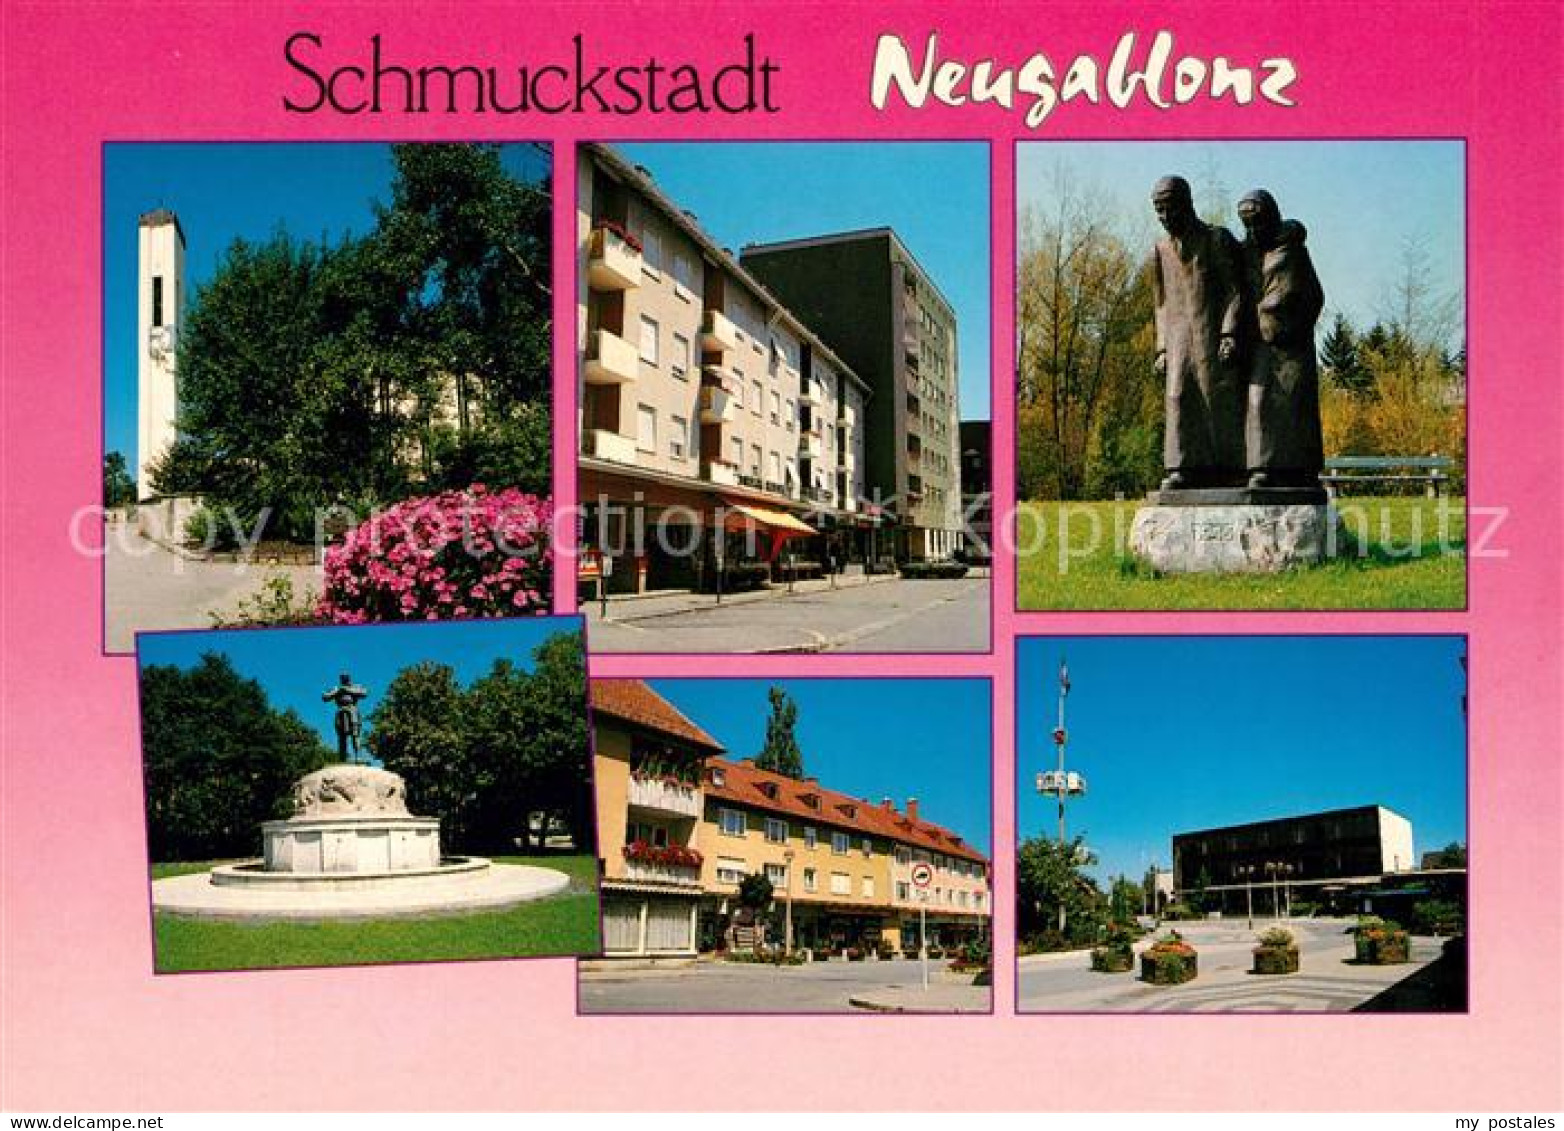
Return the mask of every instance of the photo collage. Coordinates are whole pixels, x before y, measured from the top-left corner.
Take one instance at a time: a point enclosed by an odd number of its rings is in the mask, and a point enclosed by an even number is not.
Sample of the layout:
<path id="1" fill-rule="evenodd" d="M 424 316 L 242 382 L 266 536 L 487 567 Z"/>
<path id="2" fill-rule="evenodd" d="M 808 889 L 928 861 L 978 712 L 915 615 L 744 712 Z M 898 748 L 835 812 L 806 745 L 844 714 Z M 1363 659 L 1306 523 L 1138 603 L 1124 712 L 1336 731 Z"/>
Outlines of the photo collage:
<path id="1" fill-rule="evenodd" d="M 1466 148 L 1460 140 L 1243 141 L 109 142 L 103 146 L 103 653 L 135 656 L 154 972 L 160 974 L 526 958 L 569 959 L 579 1015 L 1468 1012 L 1467 636 L 1467 595 Z"/>

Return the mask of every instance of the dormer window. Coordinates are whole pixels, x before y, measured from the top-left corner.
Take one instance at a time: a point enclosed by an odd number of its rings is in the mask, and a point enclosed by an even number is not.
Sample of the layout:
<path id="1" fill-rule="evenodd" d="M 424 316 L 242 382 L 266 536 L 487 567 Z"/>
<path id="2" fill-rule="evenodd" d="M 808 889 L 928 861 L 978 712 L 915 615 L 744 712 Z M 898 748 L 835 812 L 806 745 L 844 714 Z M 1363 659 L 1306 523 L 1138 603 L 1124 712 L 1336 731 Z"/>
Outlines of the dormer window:
<path id="1" fill-rule="evenodd" d="M 763 794 L 768 798 L 772 800 L 776 800 L 778 796 L 779 792 L 777 784 L 772 782 L 761 782 L 758 787 Z"/>
<path id="2" fill-rule="evenodd" d="M 720 768 L 713 768 L 710 775 L 713 785 L 719 788 L 725 786 L 726 775 L 724 770 Z"/>
<path id="3" fill-rule="evenodd" d="M 819 794 L 813 793 L 806 793 L 801 795 L 801 799 L 803 803 L 812 809 L 819 810 L 821 803 L 821 798 Z"/>

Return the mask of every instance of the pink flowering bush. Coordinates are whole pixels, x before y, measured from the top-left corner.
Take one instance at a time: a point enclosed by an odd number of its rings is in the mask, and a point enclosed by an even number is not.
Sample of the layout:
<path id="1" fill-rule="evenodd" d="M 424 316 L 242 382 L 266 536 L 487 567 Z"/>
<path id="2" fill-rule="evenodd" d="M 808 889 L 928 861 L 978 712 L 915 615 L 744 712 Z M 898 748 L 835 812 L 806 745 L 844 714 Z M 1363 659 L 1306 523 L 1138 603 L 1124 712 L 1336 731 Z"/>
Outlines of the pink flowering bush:
<path id="1" fill-rule="evenodd" d="M 317 609 L 318 618 L 330 623 L 345 624 L 425 619 L 432 620 L 543 614 L 549 611 L 552 563 L 550 500 L 511 489 L 492 493 L 479 483 L 469 488 L 405 501 L 373 515 L 325 553 L 324 592 Z"/>

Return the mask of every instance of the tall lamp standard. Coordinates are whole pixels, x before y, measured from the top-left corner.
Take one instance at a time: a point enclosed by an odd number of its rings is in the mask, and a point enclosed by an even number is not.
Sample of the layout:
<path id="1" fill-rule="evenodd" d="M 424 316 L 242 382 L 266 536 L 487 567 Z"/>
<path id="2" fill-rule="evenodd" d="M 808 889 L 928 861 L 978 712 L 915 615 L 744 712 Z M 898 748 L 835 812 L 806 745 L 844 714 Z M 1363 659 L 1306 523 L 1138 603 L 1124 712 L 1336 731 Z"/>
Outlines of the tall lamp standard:
<path id="1" fill-rule="evenodd" d="M 1041 796 L 1055 798 L 1057 802 L 1058 841 L 1062 849 L 1066 842 L 1066 803 L 1068 799 L 1084 795 L 1087 790 L 1084 775 L 1065 769 L 1067 734 L 1065 722 L 1066 699 L 1071 688 L 1066 664 L 1063 657 L 1060 662 L 1057 725 L 1052 735 L 1057 757 L 1057 769 L 1039 773 L 1036 778 L 1036 789 Z M 1058 914 L 1058 930 L 1063 934 L 1066 924 L 1065 902 L 1061 898 Z"/>
<path id="2" fill-rule="evenodd" d="M 1285 877 L 1290 876 L 1293 870 L 1291 865 L 1279 862 L 1267 862 L 1264 866 L 1265 871 L 1269 874 L 1272 888 L 1273 906 L 1273 918 L 1279 920 L 1283 917 L 1281 907 L 1278 885 L 1278 878 L 1281 877 L 1285 883 Z"/>
<path id="3" fill-rule="evenodd" d="M 793 946 L 793 895 L 792 890 L 794 850 L 790 848 L 784 851 L 785 871 L 785 910 L 784 943 L 785 954 L 791 957 Z"/>
<path id="4" fill-rule="evenodd" d="M 1246 894 L 1246 901 L 1247 923 L 1248 929 L 1253 930 L 1252 879 L 1256 870 L 1253 864 L 1235 867 L 1235 874 L 1244 878 Z"/>

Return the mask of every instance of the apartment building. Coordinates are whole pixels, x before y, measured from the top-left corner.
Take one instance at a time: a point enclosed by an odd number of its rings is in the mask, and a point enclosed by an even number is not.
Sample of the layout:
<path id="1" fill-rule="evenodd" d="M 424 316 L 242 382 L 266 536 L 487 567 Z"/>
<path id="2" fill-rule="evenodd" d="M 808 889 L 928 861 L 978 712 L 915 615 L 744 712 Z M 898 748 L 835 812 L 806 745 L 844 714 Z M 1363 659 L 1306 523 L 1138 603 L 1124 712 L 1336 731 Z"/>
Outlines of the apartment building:
<path id="1" fill-rule="evenodd" d="M 650 173 L 603 145 L 584 145 L 578 163 L 578 332 L 580 344 L 579 499 L 585 511 L 580 534 L 586 560 L 604 571 L 609 592 L 714 586 L 719 573 L 739 562 L 796 567 L 800 558 L 823 561 L 829 543 L 837 560 L 878 521 L 864 502 L 862 421 L 871 393 L 861 378 L 657 187 Z"/>
<path id="2" fill-rule="evenodd" d="M 880 228 L 773 243 L 747 245 L 739 261 L 836 351 L 874 391 L 867 423 L 867 486 L 876 502 L 888 502 L 899 520 L 898 554 L 915 559 L 952 557 L 963 545 L 956 315 L 952 307 L 892 228 Z"/>
<path id="3" fill-rule="evenodd" d="M 916 799 L 901 810 L 887 797 L 875 803 L 829 789 L 813 777 L 796 780 L 758 768 L 752 762 L 713 757 L 707 760 L 703 788 L 703 938 L 716 940 L 735 911 L 740 881 L 748 874 L 764 873 L 773 885 L 772 939 L 785 943 L 790 924 L 792 947 L 833 954 L 849 947 L 914 951 L 919 945 L 920 911 L 930 945 L 948 946 L 987 934 L 991 912 L 988 859 L 959 835 L 921 818 Z M 912 870 L 919 863 L 931 866 L 934 878 L 924 890 L 913 884 Z"/>
<path id="4" fill-rule="evenodd" d="M 594 679 L 591 683 L 605 953 L 611 956 L 686 956 L 721 945 L 738 911 L 739 886 L 746 875 L 763 874 L 773 883 L 772 905 L 764 914 L 772 941 L 791 945 L 827 955 L 851 947 L 917 951 L 920 938 L 944 947 L 988 935 L 992 912 L 991 875 L 987 858 L 964 838 L 921 817 L 916 799 L 900 810 L 890 798 L 870 802 L 827 788 L 813 778 L 794 780 L 727 757 L 719 743 L 639 679 Z M 919 864 L 929 865 L 933 879 L 921 889 L 913 880 Z"/>
<path id="5" fill-rule="evenodd" d="M 702 782 L 705 758 L 723 749 L 717 742 L 639 680 L 591 680 L 598 843 L 601 854 L 601 897 L 605 954 L 613 956 L 690 956 L 696 953 L 698 914 L 702 890 L 701 818 L 703 811 Z"/>

